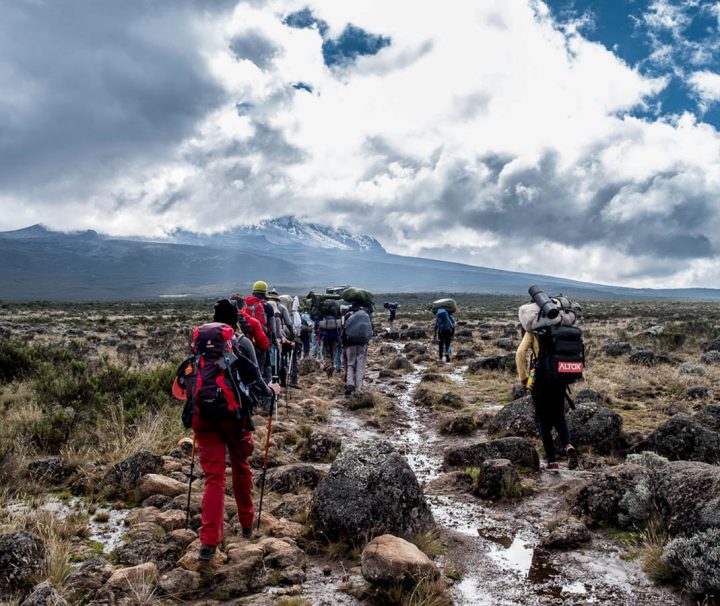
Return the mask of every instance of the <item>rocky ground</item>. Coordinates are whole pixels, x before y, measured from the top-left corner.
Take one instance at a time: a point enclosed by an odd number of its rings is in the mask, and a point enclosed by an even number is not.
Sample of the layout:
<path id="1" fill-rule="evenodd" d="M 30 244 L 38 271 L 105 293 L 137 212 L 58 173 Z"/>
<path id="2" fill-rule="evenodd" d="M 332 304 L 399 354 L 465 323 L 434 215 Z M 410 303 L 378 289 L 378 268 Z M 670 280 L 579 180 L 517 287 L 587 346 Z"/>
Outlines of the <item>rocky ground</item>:
<path id="1" fill-rule="evenodd" d="M 196 558 L 202 476 L 193 482 L 189 529 L 184 528 L 191 444 L 178 422 L 179 409 L 157 395 L 184 349 L 188 328 L 204 319 L 201 306 L 2 307 L 0 332 L 6 344 L 0 360 L 41 351 L 51 367 L 78 378 L 71 386 L 49 388 L 61 379 L 29 364 L 0 376 L 4 425 L 0 430 L 4 511 L 0 517 L 0 593 L 7 604 L 329 604 L 710 604 L 720 589 L 720 433 L 720 409 L 713 390 L 720 375 L 720 317 L 708 306 L 646 303 L 588 305 L 585 326 L 590 366 L 586 382 L 574 388 L 577 408 L 567 414 L 581 457 L 580 470 L 540 471 L 540 447 L 529 401 L 514 384 L 514 351 L 519 339 L 514 300 L 477 298 L 463 305 L 451 363 L 438 363 L 430 338 L 430 316 L 410 300 L 403 302 L 400 334 L 387 334 L 378 313 L 379 337 L 372 342 L 367 386 L 357 397 L 345 398 L 340 377 L 327 378 L 312 359 L 302 364 L 301 388 L 284 394 L 274 424 L 262 528 L 250 541 L 239 536 L 232 497 L 226 497 L 226 539 L 214 562 L 202 567 Z M 259 476 L 266 420 L 259 416 L 253 464 Z M 107 413 L 96 419 L 82 405 L 88 400 Z M 59 437 L 50 430 L 66 423 L 70 428 Z M 89 388 L 115 395 L 100 400 Z"/>

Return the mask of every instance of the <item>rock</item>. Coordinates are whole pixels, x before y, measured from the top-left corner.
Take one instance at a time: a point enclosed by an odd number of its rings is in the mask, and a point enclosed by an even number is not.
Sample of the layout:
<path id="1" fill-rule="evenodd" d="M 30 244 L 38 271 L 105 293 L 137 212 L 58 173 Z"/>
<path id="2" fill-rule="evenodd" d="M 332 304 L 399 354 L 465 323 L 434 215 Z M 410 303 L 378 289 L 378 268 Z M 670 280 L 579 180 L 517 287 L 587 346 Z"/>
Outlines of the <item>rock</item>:
<path id="1" fill-rule="evenodd" d="M 167 531 L 171 531 L 183 528 L 185 526 L 186 518 L 186 512 L 178 510 L 168 510 L 160 514 L 157 519 L 157 523 L 164 529 Z"/>
<path id="2" fill-rule="evenodd" d="M 652 366 L 663 363 L 669 363 L 670 359 L 666 356 L 661 354 L 657 354 L 653 351 L 648 349 L 641 349 L 632 353 L 629 357 L 629 361 L 632 363 L 641 365 Z"/>
<path id="3" fill-rule="evenodd" d="M 296 492 L 303 487 L 312 488 L 316 487 L 325 473 L 308 464 L 297 463 L 299 464 L 284 465 L 268 470 L 266 478 L 266 490 L 277 492 L 282 494 L 292 492 Z M 257 476 L 255 483 L 259 486 L 260 481 L 260 476 Z"/>
<path id="4" fill-rule="evenodd" d="M 218 549 L 209 561 L 203 561 L 199 560 L 200 541 L 199 540 L 188 546 L 187 551 L 177 563 L 177 566 L 184 569 L 192 572 L 196 572 L 217 569 L 225 563 L 226 559 L 225 555 Z"/>
<path id="5" fill-rule="evenodd" d="M 461 361 L 474 359 L 478 357 L 477 353 L 471 350 L 467 349 L 458 349 L 455 355 L 456 360 L 460 360 Z"/>
<path id="6" fill-rule="evenodd" d="M 78 604 L 91 597 L 98 590 L 103 587 L 114 571 L 111 564 L 101 557 L 94 557 L 81 563 L 77 571 L 72 573 L 66 578 L 63 590 L 64 594 L 71 604 Z"/>
<path id="7" fill-rule="evenodd" d="M 574 446 L 590 446 L 600 453 L 609 453 L 615 450 L 618 446 L 622 446 L 622 417 L 618 413 L 598 404 L 582 404 L 567 413 L 567 421 Z M 556 440 L 556 446 L 558 450 L 562 450 L 563 445 Z"/>
<path id="8" fill-rule="evenodd" d="M 132 525 L 125 535 L 134 541 L 147 540 L 158 540 L 165 536 L 165 531 L 159 524 L 150 522 L 143 522 Z"/>
<path id="9" fill-rule="evenodd" d="M 281 518 L 270 530 L 270 534 L 275 537 L 282 538 L 288 538 L 294 540 L 299 540 L 303 535 L 305 529 L 302 524 L 290 521 L 285 518 Z"/>
<path id="10" fill-rule="evenodd" d="M 448 381 L 445 376 L 441 374 L 433 372 L 427 372 L 422 375 L 421 382 L 430 383 L 443 383 Z"/>
<path id="11" fill-rule="evenodd" d="M 705 407 L 693 415 L 693 419 L 708 429 L 712 431 L 720 433 L 720 405 L 713 404 Z"/>
<path id="12" fill-rule="evenodd" d="M 463 413 L 447 417 L 442 420 L 440 424 L 440 431 L 443 433 L 461 435 L 471 433 L 477 429 L 477 422 L 473 415 L 469 413 Z"/>
<path id="13" fill-rule="evenodd" d="M 63 483 L 72 475 L 75 470 L 73 466 L 69 465 L 65 460 L 58 456 L 51 456 L 35 460 L 28 464 L 27 470 L 30 477 L 35 481 L 58 485 Z"/>
<path id="14" fill-rule="evenodd" d="M 159 509 L 151 506 L 152 507 L 144 507 L 131 510 L 127 515 L 125 519 L 125 524 L 131 526 L 143 523 L 157 523 L 161 513 Z"/>
<path id="15" fill-rule="evenodd" d="M 156 473 L 162 470 L 163 466 L 163 462 L 162 457 L 157 456 L 147 451 L 139 451 L 130 457 L 110 468 L 103 480 L 101 486 L 107 490 L 116 494 L 119 491 L 136 488 L 144 475 Z"/>
<path id="16" fill-rule="evenodd" d="M 658 512 L 670 536 L 681 535 L 687 536 L 714 528 L 720 528 L 720 467 L 698 462 L 674 461 L 658 467 L 652 471 L 653 477 L 652 489 Z"/>
<path id="17" fill-rule="evenodd" d="M 31 579 L 41 571 L 45 561 L 46 550 L 44 542 L 39 536 L 25 531 L 5 533 L 0 534 L 0 595 L 28 588 L 31 583 Z"/>
<path id="18" fill-rule="evenodd" d="M 487 459 L 481 464 L 477 479 L 473 487 L 474 494 L 483 498 L 495 500 L 516 497 L 522 493 L 522 487 L 519 475 L 511 463 L 508 459 Z"/>
<path id="19" fill-rule="evenodd" d="M 551 531 L 549 535 L 543 539 L 542 544 L 545 548 L 564 549 L 573 548 L 590 541 L 590 533 L 586 525 L 576 518 L 572 517 L 566 517 L 559 521 L 555 528 Z"/>
<path id="20" fill-rule="evenodd" d="M 265 571 L 262 556 L 258 554 L 252 558 L 248 557 L 239 562 L 226 565 L 218 569 L 213 576 L 211 584 L 215 592 L 226 598 L 233 598 L 259 590 L 268 582 L 268 575 Z"/>
<path id="21" fill-rule="evenodd" d="M 277 504 L 270 507 L 269 511 L 278 518 L 285 518 L 289 519 L 309 508 L 312 499 L 312 495 L 308 494 L 301 494 L 297 495 L 291 494 L 287 494 L 283 496 L 282 501 Z"/>
<path id="22" fill-rule="evenodd" d="M 690 386 L 686 389 L 684 397 L 689 400 L 705 399 L 711 397 L 711 393 L 709 388 L 705 386 L 701 385 L 693 385 L 695 386 Z"/>
<path id="23" fill-rule="evenodd" d="M 298 370 L 299 375 L 304 376 L 310 375 L 320 371 L 321 367 L 320 362 L 312 358 L 306 357 L 301 360 L 299 365 Z"/>
<path id="24" fill-rule="evenodd" d="M 264 562 L 266 567 L 281 568 L 292 566 L 302 567 L 306 565 L 306 557 L 302 550 L 291 540 L 287 539 L 269 538 L 265 538 L 258 543 L 258 547 L 262 549 L 264 556 Z"/>
<path id="25" fill-rule="evenodd" d="M 402 356 L 398 356 L 392 360 L 388 363 L 387 368 L 393 370 L 397 370 L 408 371 L 413 370 L 414 366 L 406 357 Z"/>
<path id="26" fill-rule="evenodd" d="M 409 343 L 404 346 L 404 351 L 407 353 L 413 353 L 422 355 L 428 352 L 428 346 L 423 343 Z"/>
<path id="27" fill-rule="evenodd" d="M 712 341 L 704 344 L 703 348 L 705 352 L 717 351 L 720 352 L 720 338 L 717 338 Z"/>
<path id="28" fill-rule="evenodd" d="M 663 407 L 663 411 L 666 415 L 671 417 L 679 413 L 688 413 L 688 405 L 683 402 L 674 402 Z"/>
<path id="29" fill-rule="evenodd" d="M 433 516 L 412 470 L 405 459 L 387 442 L 377 440 L 344 448 L 332 464 L 329 474 L 321 480 L 314 494 L 311 509 L 311 518 L 317 527 L 331 540 L 358 540 L 369 532 L 385 532 L 401 535 L 407 535 L 428 530 L 434 526 Z"/>
<path id="30" fill-rule="evenodd" d="M 313 429 L 312 433 L 306 438 L 300 453 L 301 459 L 317 462 L 330 462 L 340 450 L 342 442 L 340 437 L 334 432 L 327 430 Z"/>
<path id="31" fill-rule="evenodd" d="M 490 419 L 488 425 L 488 432 L 495 435 L 504 436 L 536 437 L 539 435 L 535 415 L 534 406 L 530 394 L 525 396 L 512 402 L 505 406 L 492 417 Z"/>
<path id="32" fill-rule="evenodd" d="M 122 568 L 115 570 L 107 582 L 108 587 L 117 593 L 123 593 L 138 592 L 142 588 L 146 588 L 155 586 L 158 580 L 158 570 L 156 566 L 153 562 L 147 562 L 139 565 L 127 568 Z"/>
<path id="33" fill-rule="evenodd" d="M 532 470 L 539 470 L 539 456 L 534 446 L 527 439 L 520 437 L 509 437 L 485 442 L 481 442 L 467 446 L 452 448 L 446 451 L 444 457 L 444 464 L 446 468 L 459 467 L 480 467 L 485 460 L 492 459 L 508 459 L 513 465 Z"/>
<path id="34" fill-rule="evenodd" d="M 504 370 L 512 372 L 516 370 L 514 353 L 505 355 L 499 354 L 470 361 L 468 365 L 468 372 L 477 372 L 480 370 Z"/>
<path id="35" fill-rule="evenodd" d="M 596 390 L 588 388 L 583 388 L 574 396 L 574 400 L 576 404 L 592 403 L 596 403 L 601 404 L 609 400 L 609 399 L 604 396 Z"/>
<path id="36" fill-rule="evenodd" d="M 720 548 L 720 529 L 715 528 L 710 530 L 697 533 L 689 537 L 680 537 L 670 540 L 663 549 L 662 559 L 676 570 L 681 571 L 685 577 L 685 586 L 690 593 L 698 595 L 715 594 L 720 593 Z"/>
<path id="37" fill-rule="evenodd" d="M 704 367 L 697 364 L 689 363 L 684 363 L 680 365 L 678 370 L 680 374 L 689 375 L 697 375 L 702 376 L 706 374 L 706 371 Z"/>
<path id="38" fill-rule="evenodd" d="M 187 484 L 163 475 L 155 474 L 147 474 L 140 479 L 139 488 L 140 492 L 143 497 L 148 497 L 152 495 L 159 494 L 169 497 L 176 497 L 187 492 L 188 488 Z"/>
<path id="39" fill-rule="evenodd" d="M 387 344 L 380 346 L 379 353 L 380 355 L 385 356 L 391 355 L 397 353 L 397 348 L 392 345 Z"/>
<path id="40" fill-rule="evenodd" d="M 365 548 L 362 553 L 362 575 L 369 582 L 381 584 L 386 584 L 398 582 L 405 583 L 416 583 L 422 579 L 433 579 L 439 577 L 439 571 L 430 558 L 413 544 L 401 538 L 389 534 L 385 534 L 373 539 Z"/>
<path id="41" fill-rule="evenodd" d="M 463 407 L 465 403 L 461 395 L 451 391 L 447 391 L 442 394 L 438 402 L 440 405 L 452 408 L 458 409 Z"/>
<path id="42" fill-rule="evenodd" d="M 591 482 L 580 490 L 575 500 L 575 504 L 579 511 L 595 522 L 606 522 L 621 528 L 630 528 L 643 525 L 650 516 L 652 503 L 651 480 L 651 470 L 637 464 L 623 464 L 605 469 L 602 473 L 594 477 Z"/>
<path id="43" fill-rule="evenodd" d="M 710 430 L 699 423 L 695 418 L 682 413 L 678 413 L 665 422 L 653 432 L 639 445 L 633 448 L 633 452 L 648 450 L 655 452 L 672 460 L 700 461 L 714 463 L 720 460 L 720 434 Z"/>
<path id="44" fill-rule="evenodd" d="M 27 597 L 20 603 L 20 606 L 67 606 L 67 602 L 53 586 L 50 582 L 46 581 L 35 586 Z"/>
<path id="45" fill-rule="evenodd" d="M 178 550 L 184 551 L 191 543 L 197 539 L 197 533 L 190 529 L 181 528 L 167 533 L 167 534 L 162 542 L 177 546 Z"/>
<path id="46" fill-rule="evenodd" d="M 399 377 L 399 375 L 394 371 L 387 369 L 381 369 L 378 373 L 378 377 L 381 379 L 394 379 Z"/>
<path id="47" fill-rule="evenodd" d="M 279 581 L 281 585 L 300 585 L 306 581 L 306 573 L 302 569 L 295 566 L 290 566 L 280 570 Z"/>
<path id="48" fill-rule="evenodd" d="M 613 357 L 618 357 L 624 355 L 630 354 L 632 350 L 630 343 L 617 341 L 608 341 L 602 346 L 601 350 L 605 355 Z"/>
<path id="49" fill-rule="evenodd" d="M 201 576 L 198 572 L 190 571 L 183 568 L 176 568 L 161 576 L 158 583 L 159 588 L 167 595 L 177 598 L 181 598 L 187 594 L 196 590 L 200 587 Z"/>
<path id="50" fill-rule="evenodd" d="M 415 326 L 411 326 L 402 332 L 401 338 L 405 340 L 414 340 L 414 341 L 427 339 L 428 335 L 427 330 L 421 327 Z"/>
<path id="51" fill-rule="evenodd" d="M 710 364 L 720 365 L 720 351 L 712 350 L 707 352 L 701 356 L 701 360 L 703 363 Z"/>
<path id="52" fill-rule="evenodd" d="M 160 571 L 164 571 L 172 569 L 180 556 L 182 549 L 177 545 L 164 541 L 164 537 L 160 536 L 162 529 L 158 527 L 160 531 L 152 532 L 143 532 L 135 535 L 132 541 L 121 545 L 115 549 L 114 555 L 118 564 L 129 567 L 136 566 L 151 561 L 155 563 Z"/>

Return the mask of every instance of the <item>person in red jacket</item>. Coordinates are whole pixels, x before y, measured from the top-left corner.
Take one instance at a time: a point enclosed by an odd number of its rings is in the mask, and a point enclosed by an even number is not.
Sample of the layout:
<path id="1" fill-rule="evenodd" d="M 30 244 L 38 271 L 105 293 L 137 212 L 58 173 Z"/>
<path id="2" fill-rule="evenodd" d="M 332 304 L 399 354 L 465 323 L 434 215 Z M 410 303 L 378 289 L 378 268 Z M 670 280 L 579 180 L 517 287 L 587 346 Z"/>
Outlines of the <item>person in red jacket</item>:
<path id="1" fill-rule="evenodd" d="M 238 511 L 238 520 L 244 537 L 251 537 L 254 513 L 252 484 L 253 476 L 248 460 L 254 449 L 251 419 L 247 416 L 205 419 L 197 413 L 192 418 L 192 425 L 197 441 L 200 464 L 205 475 L 205 482 L 202 504 L 202 524 L 199 534 L 201 545 L 199 559 L 206 561 L 211 559 L 223 537 L 223 526 L 226 474 L 226 448 L 228 452 L 232 471 L 233 491 Z M 216 303 L 213 321 L 227 324 L 236 332 L 232 340 L 233 349 L 245 363 L 238 368 L 242 381 L 247 385 L 257 389 L 262 395 L 271 397 L 280 393 L 279 385 L 267 385 L 263 380 L 257 367 L 252 343 L 238 331 L 238 308 L 230 301 L 226 299 Z"/>
<path id="2" fill-rule="evenodd" d="M 265 351 L 269 349 L 270 343 L 261 323 L 256 319 L 250 315 L 246 305 L 245 299 L 241 294 L 236 294 L 230 299 L 237 304 L 239 314 L 243 317 L 249 329 L 246 335 L 251 341 L 256 350 Z"/>

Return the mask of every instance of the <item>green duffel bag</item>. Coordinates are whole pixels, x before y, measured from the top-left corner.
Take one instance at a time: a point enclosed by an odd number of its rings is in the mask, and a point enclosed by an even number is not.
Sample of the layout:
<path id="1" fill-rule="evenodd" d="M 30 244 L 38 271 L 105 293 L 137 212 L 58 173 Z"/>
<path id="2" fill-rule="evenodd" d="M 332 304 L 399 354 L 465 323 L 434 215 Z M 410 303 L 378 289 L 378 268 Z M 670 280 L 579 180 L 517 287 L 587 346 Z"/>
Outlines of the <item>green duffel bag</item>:
<path id="1" fill-rule="evenodd" d="M 360 288 L 350 287 L 347 288 L 341 293 L 342 299 L 351 303 L 357 303 L 366 308 L 372 308 L 373 304 L 373 295 L 370 291 Z"/>
<path id="2" fill-rule="evenodd" d="M 445 308 L 449 313 L 454 314 L 457 310 L 457 304 L 453 299 L 447 298 L 434 301 L 428 308 L 435 314 L 440 308 Z"/>

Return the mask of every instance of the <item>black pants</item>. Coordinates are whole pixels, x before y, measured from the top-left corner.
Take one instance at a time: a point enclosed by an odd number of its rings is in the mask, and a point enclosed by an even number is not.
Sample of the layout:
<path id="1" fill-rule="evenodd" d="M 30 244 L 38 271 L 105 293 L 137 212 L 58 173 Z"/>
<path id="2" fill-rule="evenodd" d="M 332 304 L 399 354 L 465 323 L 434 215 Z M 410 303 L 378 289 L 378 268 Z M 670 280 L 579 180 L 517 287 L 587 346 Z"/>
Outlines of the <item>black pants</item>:
<path id="1" fill-rule="evenodd" d="M 555 447 L 552 432 L 553 427 L 557 431 L 558 437 L 564 447 L 570 444 L 570 434 L 565 415 L 565 404 L 566 384 L 550 380 L 538 374 L 532 388 L 532 396 L 537 422 L 548 463 L 555 462 Z"/>
<path id="2" fill-rule="evenodd" d="M 443 356 L 449 356 L 450 345 L 453 337 L 453 330 L 441 330 L 438 335 L 439 349 L 439 359 L 442 360 Z"/>

